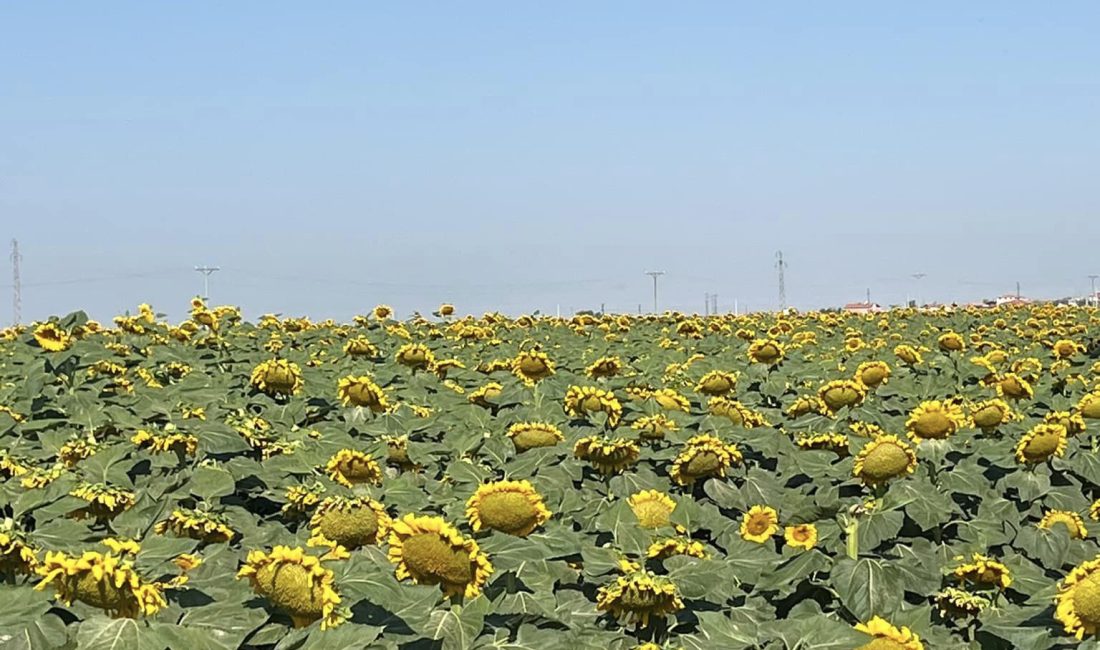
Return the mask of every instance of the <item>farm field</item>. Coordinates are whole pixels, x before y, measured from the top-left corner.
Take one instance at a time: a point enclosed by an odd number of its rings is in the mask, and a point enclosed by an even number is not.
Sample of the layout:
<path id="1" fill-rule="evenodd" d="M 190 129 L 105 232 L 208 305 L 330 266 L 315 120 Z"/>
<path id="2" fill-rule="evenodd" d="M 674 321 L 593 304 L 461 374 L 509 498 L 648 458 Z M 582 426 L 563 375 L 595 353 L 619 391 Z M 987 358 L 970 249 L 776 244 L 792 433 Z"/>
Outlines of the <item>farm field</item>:
<path id="1" fill-rule="evenodd" d="M 1100 311 L 1049 306 L 929 312 L 895 311 L 863 316 L 824 312 L 734 315 L 458 316 L 450 304 L 428 317 L 398 321 L 384 304 L 346 324 L 267 315 L 248 322 L 235 307 L 208 306 L 196 298 L 187 321 L 169 324 L 148 305 L 101 325 L 78 313 L 0 333 L 0 649 L 330 649 L 863 650 L 1095 648 L 1100 616 L 1100 346 L 1094 342 Z"/>

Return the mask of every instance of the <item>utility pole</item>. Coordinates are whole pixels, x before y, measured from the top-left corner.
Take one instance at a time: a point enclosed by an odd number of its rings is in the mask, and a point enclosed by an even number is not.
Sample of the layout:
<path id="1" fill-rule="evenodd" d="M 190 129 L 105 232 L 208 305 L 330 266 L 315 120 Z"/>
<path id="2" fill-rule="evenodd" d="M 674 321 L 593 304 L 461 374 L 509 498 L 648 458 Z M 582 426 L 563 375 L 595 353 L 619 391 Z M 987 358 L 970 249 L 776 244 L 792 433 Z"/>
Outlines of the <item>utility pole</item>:
<path id="1" fill-rule="evenodd" d="M 921 272 L 912 274 L 912 276 L 916 281 L 917 286 L 916 297 L 916 307 L 920 308 L 922 304 L 920 287 L 921 281 L 928 274 Z"/>
<path id="2" fill-rule="evenodd" d="M 710 313 L 709 309 L 710 307 L 710 294 L 705 292 L 704 297 L 704 315 L 709 317 Z"/>
<path id="3" fill-rule="evenodd" d="M 866 303 L 869 307 L 871 304 L 871 297 L 870 290 L 868 287 L 866 290 Z"/>
<path id="4" fill-rule="evenodd" d="M 718 294 L 714 293 L 716 294 L 711 294 L 712 305 L 711 312 L 712 315 L 718 315 Z"/>
<path id="5" fill-rule="evenodd" d="M 664 271 L 646 271 L 645 274 L 651 276 L 653 279 L 653 301 L 654 303 L 653 310 L 656 315 L 658 308 L 658 278 L 666 274 Z"/>
<path id="6" fill-rule="evenodd" d="M 776 262 L 775 266 L 778 272 L 779 307 L 781 311 L 786 309 L 786 305 L 785 281 L 784 272 L 787 265 L 783 259 L 783 254 L 781 250 L 776 253 Z"/>
<path id="7" fill-rule="evenodd" d="M 203 295 L 202 297 L 204 301 L 209 301 L 209 279 L 211 274 L 220 270 L 220 267 L 212 266 L 196 266 L 195 271 L 203 274 Z"/>
<path id="8" fill-rule="evenodd" d="M 1016 299 L 1019 300 L 1021 299 L 1020 281 L 1016 281 Z"/>
<path id="9" fill-rule="evenodd" d="M 1100 276 L 1100 275 L 1092 274 L 1088 276 L 1091 281 L 1091 290 L 1089 303 L 1090 301 L 1095 307 L 1097 303 L 1096 286 L 1096 281 Z"/>
<path id="10" fill-rule="evenodd" d="M 18 242 L 14 237 L 11 241 L 11 249 L 10 258 L 12 265 L 13 307 L 13 325 L 19 325 L 21 321 L 21 287 L 20 266 L 21 256 L 18 246 Z"/>

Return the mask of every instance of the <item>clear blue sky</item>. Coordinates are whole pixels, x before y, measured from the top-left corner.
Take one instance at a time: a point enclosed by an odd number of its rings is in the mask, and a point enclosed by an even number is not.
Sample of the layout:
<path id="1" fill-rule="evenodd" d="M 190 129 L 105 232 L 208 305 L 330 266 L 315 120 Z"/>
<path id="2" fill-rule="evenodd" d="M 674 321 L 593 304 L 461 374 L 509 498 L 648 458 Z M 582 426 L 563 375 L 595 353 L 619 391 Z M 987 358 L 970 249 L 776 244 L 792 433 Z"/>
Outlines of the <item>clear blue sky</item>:
<path id="1" fill-rule="evenodd" d="M 102 319 L 146 300 L 177 318 L 202 285 L 193 265 L 218 264 L 211 299 L 241 304 L 250 318 L 267 311 L 345 318 L 385 301 L 404 314 L 454 300 L 461 311 L 607 308 L 632 311 L 652 301 L 647 269 L 664 269 L 662 306 L 702 310 L 703 292 L 718 292 L 721 306 L 775 307 L 774 253 L 785 251 L 789 302 L 805 308 L 861 299 L 867 287 L 880 302 L 900 302 L 917 289 L 909 274 L 923 271 L 922 298 L 966 300 L 1008 292 L 1019 279 L 1025 294 L 1050 297 L 1088 291 L 1088 274 L 1100 271 L 1100 2 L 1002 2 L 677 3 L 615 2 L 384 3 L 378 2 L 8 2 L 0 10 L 0 234 L 18 238 L 23 250 L 24 320 L 81 308 Z M 5 276 L 0 320 L 10 320 L 10 286 Z"/>

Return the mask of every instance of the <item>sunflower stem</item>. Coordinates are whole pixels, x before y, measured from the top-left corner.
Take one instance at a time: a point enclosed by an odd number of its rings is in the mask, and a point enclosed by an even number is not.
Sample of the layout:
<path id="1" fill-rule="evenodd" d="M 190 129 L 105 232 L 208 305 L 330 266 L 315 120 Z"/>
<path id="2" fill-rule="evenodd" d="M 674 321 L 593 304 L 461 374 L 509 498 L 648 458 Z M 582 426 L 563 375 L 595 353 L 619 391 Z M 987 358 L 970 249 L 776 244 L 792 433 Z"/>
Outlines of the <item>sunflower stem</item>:
<path id="1" fill-rule="evenodd" d="M 846 545 L 846 549 L 847 555 L 850 559 L 854 560 L 858 558 L 859 550 L 858 536 L 859 520 L 853 518 L 850 524 L 844 529 L 847 536 Z"/>

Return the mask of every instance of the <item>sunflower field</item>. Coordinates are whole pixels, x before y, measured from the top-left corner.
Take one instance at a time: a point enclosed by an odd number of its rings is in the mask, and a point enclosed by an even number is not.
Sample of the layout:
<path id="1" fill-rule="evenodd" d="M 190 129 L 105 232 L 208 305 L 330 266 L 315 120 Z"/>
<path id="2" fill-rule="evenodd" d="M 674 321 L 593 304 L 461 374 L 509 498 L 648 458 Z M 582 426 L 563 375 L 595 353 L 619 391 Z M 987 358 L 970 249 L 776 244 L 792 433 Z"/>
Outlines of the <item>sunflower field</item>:
<path id="1" fill-rule="evenodd" d="M 1100 648 L 1100 347 L 1089 336 L 1100 321 L 1096 309 L 1052 306 L 857 315 L 827 312 L 727 315 L 458 316 L 452 304 L 400 322 L 384 304 L 348 323 L 266 315 L 250 323 L 234 308 L 195 301 L 187 321 L 172 325 L 146 304 L 106 326 L 77 313 L 0 333 L 0 649 L 155 650 L 299 649 L 864 650 Z"/>

